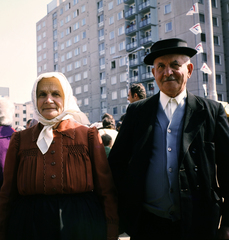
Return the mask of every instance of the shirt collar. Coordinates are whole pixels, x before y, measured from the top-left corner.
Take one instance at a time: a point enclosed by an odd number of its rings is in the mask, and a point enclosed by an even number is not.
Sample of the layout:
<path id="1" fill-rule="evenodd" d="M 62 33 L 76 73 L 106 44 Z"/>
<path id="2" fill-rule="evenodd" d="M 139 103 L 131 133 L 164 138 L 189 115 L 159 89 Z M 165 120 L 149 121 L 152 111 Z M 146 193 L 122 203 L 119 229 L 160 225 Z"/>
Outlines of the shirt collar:
<path id="1" fill-rule="evenodd" d="M 168 96 L 161 91 L 160 92 L 160 101 L 164 111 L 165 109 L 165 108 L 168 102 L 168 101 L 172 98 Z M 186 89 L 184 89 L 179 95 L 175 97 L 176 100 L 179 106 L 180 103 L 187 95 Z"/>

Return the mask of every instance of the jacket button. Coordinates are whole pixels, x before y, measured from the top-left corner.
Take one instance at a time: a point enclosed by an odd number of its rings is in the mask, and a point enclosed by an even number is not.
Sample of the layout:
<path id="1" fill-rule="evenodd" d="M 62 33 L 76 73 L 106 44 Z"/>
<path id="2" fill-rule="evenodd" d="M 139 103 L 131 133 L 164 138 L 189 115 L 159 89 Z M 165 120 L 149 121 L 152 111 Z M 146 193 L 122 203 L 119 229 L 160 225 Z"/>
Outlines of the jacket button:
<path id="1" fill-rule="evenodd" d="M 55 152 L 55 150 L 51 151 L 51 154 L 54 154 Z"/>
<path id="2" fill-rule="evenodd" d="M 56 175 L 52 175 L 51 178 L 54 179 L 56 178 Z"/>
<path id="3" fill-rule="evenodd" d="M 52 162 L 51 164 L 52 166 L 56 165 L 56 162 Z"/>
<path id="4" fill-rule="evenodd" d="M 194 171 L 198 172 L 196 171 L 198 171 L 198 167 L 196 166 L 195 165 Z"/>

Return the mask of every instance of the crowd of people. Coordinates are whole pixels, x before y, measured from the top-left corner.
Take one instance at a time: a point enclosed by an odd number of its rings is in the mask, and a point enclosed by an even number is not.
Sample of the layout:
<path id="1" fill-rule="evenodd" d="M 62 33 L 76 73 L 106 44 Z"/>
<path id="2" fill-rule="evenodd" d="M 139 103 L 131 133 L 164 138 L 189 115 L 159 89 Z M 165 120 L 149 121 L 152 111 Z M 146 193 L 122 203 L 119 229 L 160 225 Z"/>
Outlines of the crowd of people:
<path id="1" fill-rule="evenodd" d="M 145 64 L 153 66 L 152 71 L 160 91 L 147 99 L 145 87 L 140 83 L 135 83 L 130 86 L 128 94 L 129 105 L 125 114 L 118 120 L 108 113 L 104 113 L 100 122 L 90 123 L 87 117 L 79 108 L 67 78 L 62 73 L 54 72 L 43 73 L 35 80 L 32 91 L 32 99 L 34 110 L 34 119 L 29 119 L 24 130 L 11 128 L 15 106 L 6 98 L 0 98 L 0 240 L 117 240 L 121 233 L 126 232 L 132 240 L 175 239 L 229 239 L 229 154 L 227 150 L 229 143 L 229 125 L 223 107 L 220 103 L 194 95 L 187 90 L 186 86 L 194 68 L 191 58 L 196 54 L 196 50 L 188 46 L 186 41 L 176 38 L 157 41 L 152 45 L 151 52 L 144 59 Z"/>

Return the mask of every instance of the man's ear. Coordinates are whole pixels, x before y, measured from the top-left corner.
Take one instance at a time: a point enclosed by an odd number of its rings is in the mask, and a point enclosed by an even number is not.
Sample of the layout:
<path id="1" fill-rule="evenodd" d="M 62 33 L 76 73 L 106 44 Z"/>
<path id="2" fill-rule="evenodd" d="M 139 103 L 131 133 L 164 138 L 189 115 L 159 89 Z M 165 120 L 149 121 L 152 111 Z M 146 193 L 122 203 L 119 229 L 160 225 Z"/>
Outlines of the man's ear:
<path id="1" fill-rule="evenodd" d="M 188 71 L 188 75 L 187 75 L 189 79 L 191 77 L 194 67 L 195 66 L 191 63 L 190 62 L 187 66 Z"/>
<path id="2" fill-rule="evenodd" d="M 153 66 L 152 69 L 152 74 L 154 75 L 155 68 Z"/>
<path id="3" fill-rule="evenodd" d="M 134 99 L 137 99 L 138 97 L 137 93 L 134 93 Z"/>

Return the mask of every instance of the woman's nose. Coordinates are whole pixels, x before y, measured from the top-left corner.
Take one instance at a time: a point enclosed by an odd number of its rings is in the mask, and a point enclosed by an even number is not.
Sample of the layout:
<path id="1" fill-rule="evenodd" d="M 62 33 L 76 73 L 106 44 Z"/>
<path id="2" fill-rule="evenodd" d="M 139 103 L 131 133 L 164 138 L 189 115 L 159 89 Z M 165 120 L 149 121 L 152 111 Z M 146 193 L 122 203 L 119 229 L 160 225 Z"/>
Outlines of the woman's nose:
<path id="1" fill-rule="evenodd" d="M 47 96 L 46 100 L 44 101 L 47 103 L 53 103 L 53 100 L 51 96 Z"/>

